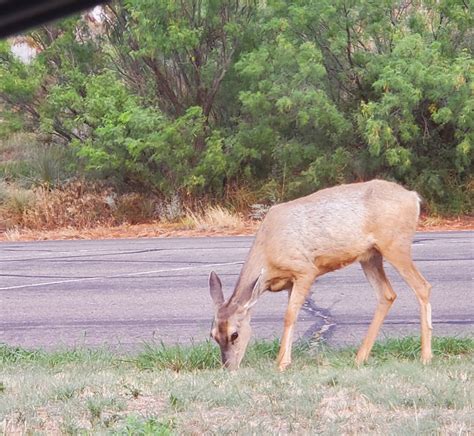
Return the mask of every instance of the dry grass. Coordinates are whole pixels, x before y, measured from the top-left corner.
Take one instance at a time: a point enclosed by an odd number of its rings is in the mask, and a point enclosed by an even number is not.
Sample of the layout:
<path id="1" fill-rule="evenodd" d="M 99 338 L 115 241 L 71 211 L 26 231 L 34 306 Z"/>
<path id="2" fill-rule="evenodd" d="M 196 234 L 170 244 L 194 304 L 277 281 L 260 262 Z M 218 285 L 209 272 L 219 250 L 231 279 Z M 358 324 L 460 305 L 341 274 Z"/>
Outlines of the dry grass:
<path id="1" fill-rule="evenodd" d="M 254 233 L 267 209 L 265 205 L 254 204 L 252 211 L 245 210 L 242 199 L 251 197 L 245 190 L 237 195 L 241 213 L 237 213 L 218 205 L 204 208 L 198 206 L 186 207 L 177 195 L 167 201 L 148 195 L 137 193 L 130 193 L 118 195 L 111 190 L 99 185 L 82 181 L 76 181 L 67 184 L 60 188 L 50 189 L 40 186 L 33 189 L 25 189 L 15 185 L 0 183 L 0 240 L 92 239 L 152 237 L 185 236 L 249 235 Z M 424 216 L 420 221 L 419 230 L 425 231 L 440 230 L 474 230 L 474 216 L 467 216 L 448 219 Z M 256 219 L 245 218 L 250 215 Z"/>
<path id="2" fill-rule="evenodd" d="M 97 225 L 93 227 L 85 228 L 68 227 L 51 230 L 35 230 L 16 227 L 12 227 L 0 233 L 0 240 L 17 241 L 50 240 L 95 239 L 164 237 L 192 237 L 215 236 L 233 236 L 254 235 L 260 222 L 253 220 L 243 220 L 235 229 L 221 226 L 199 230 L 189 225 L 185 217 L 179 222 L 154 221 L 142 224 Z M 468 219 L 451 220 L 441 221 L 437 220 L 436 225 L 420 223 L 419 231 L 458 230 L 474 230 L 474 224 L 470 218 Z"/>
<path id="3" fill-rule="evenodd" d="M 457 217 L 447 218 L 436 216 L 432 217 L 428 216 L 422 216 L 420 220 L 419 227 L 419 231 L 426 231 L 449 230 L 474 230 L 474 215 L 466 215 Z"/>
<path id="4" fill-rule="evenodd" d="M 137 193 L 130 193 L 119 195 L 98 185 L 76 181 L 57 189 L 50 189 L 39 187 L 29 190 L 19 188 L 13 185 L 0 184 L 0 240 L 91 239 L 100 239 L 125 237 L 192 236 L 237 234 L 252 234 L 256 227 L 255 222 L 219 206 L 210 207 L 198 212 L 185 208 L 177 195 L 167 202 L 155 197 Z"/>
<path id="5" fill-rule="evenodd" d="M 11 185 L 1 184 L 0 189 L 0 224 L 4 229 L 15 228 L 39 231 L 67 229 L 87 229 L 99 227 L 109 227 L 126 223 L 133 224 L 154 220 L 155 204 L 154 199 L 139 193 L 130 193 L 119 196 L 110 190 L 98 185 L 81 181 L 74 181 L 60 188 L 52 189 L 42 186 L 27 190 Z"/>
<path id="6" fill-rule="evenodd" d="M 20 230 L 16 227 L 12 228 L 10 228 L 6 230 L 3 234 L 3 238 L 8 241 L 20 241 L 22 237 L 22 234 Z"/>
<path id="7" fill-rule="evenodd" d="M 13 133 L 8 139 L 4 139 L 0 140 L 0 160 L 3 164 L 11 162 L 15 162 L 27 160 L 32 148 L 36 145 L 36 140 L 34 135 L 26 133 Z"/>
<path id="8" fill-rule="evenodd" d="M 219 206 L 208 207 L 203 213 L 196 213 L 189 210 L 183 222 L 183 223 L 193 229 L 200 231 L 229 230 L 237 230 L 245 227 L 245 223 L 240 215 L 232 212 Z"/>
<path id="9" fill-rule="evenodd" d="M 94 189 L 85 188 L 82 183 L 73 183 L 62 189 L 56 189 L 52 191 L 41 187 L 34 190 L 35 197 L 34 207 L 29 208 L 23 213 L 21 225 L 27 228 L 36 230 L 41 229 L 51 229 L 72 226 L 79 228 L 87 228 L 102 224 L 113 224 L 113 219 L 111 215 L 110 207 L 106 201 L 109 194 L 106 192 L 98 192 Z"/>
<path id="10" fill-rule="evenodd" d="M 106 239 L 129 238 L 174 237 L 234 236 L 238 236 L 251 235 L 255 233 L 257 227 L 257 223 L 253 221 L 249 221 L 235 229 L 222 228 L 218 228 L 211 230 L 198 230 L 190 228 L 186 225 L 181 223 L 170 223 L 154 222 L 146 224 L 139 224 L 135 225 L 123 224 L 115 226 L 99 226 L 87 229 L 65 228 L 54 230 L 36 230 L 16 228 L 12 228 L 4 232 L 0 232 L 0 240 L 17 241 L 56 240 L 92 239 L 97 240 Z"/>
<path id="11" fill-rule="evenodd" d="M 105 352 L 26 353 L 20 350 L 4 350 L 0 365 L 0 426 L 5 434 L 98 434 L 339 434 L 344 435 L 367 434 L 448 434 L 467 435 L 473 432 L 473 341 L 442 338 L 435 340 L 436 357 L 432 365 L 425 367 L 414 359 L 410 350 L 418 345 L 418 339 L 406 339 L 379 346 L 369 364 L 359 369 L 353 367 L 354 350 L 318 350 L 314 357 L 314 351 L 301 349 L 292 367 L 286 373 L 279 373 L 274 366 L 274 352 L 269 356 L 255 346 L 252 357 L 237 373 L 229 373 L 215 366 L 218 350 L 206 346 L 196 352 L 206 358 L 204 368 L 200 359 L 178 372 L 171 369 L 177 354 L 162 349 L 150 350 L 141 355 L 118 356 Z M 146 357 L 150 365 L 141 366 Z M 273 344 L 267 344 L 273 351 Z"/>
<path id="12" fill-rule="evenodd" d="M 0 216 L 4 227 L 8 229 L 14 227 L 35 230 L 48 230 L 73 226 L 77 228 L 87 228 L 102 224 L 112 224 L 113 220 L 110 211 L 110 207 L 106 201 L 108 193 L 96 187 L 87 186 L 79 182 L 68 184 L 65 188 L 50 190 L 44 187 L 39 187 L 28 190 L 19 188 L 13 185 L 4 185 L 4 199 L 0 206 Z"/>

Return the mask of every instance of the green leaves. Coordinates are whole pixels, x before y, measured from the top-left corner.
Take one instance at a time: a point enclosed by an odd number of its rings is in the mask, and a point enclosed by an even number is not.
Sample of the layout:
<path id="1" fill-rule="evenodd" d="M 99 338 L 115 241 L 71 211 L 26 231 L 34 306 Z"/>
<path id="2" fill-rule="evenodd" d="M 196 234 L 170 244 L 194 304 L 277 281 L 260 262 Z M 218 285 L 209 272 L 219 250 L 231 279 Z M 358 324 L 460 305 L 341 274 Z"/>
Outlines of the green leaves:
<path id="1" fill-rule="evenodd" d="M 262 40 L 257 48 L 242 56 L 235 66 L 237 72 L 243 80 L 244 85 L 239 95 L 242 106 L 243 116 L 236 137 L 242 159 L 246 164 L 247 175 L 253 178 L 259 178 L 269 173 L 277 185 L 281 184 L 278 195 L 280 199 L 293 196 L 321 186 L 317 178 L 307 178 L 305 171 L 320 156 L 329 154 L 343 143 L 350 129 L 350 124 L 328 93 L 328 79 L 321 50 L 316 43 L 295 36 L 295 24 L 292 19 L 299 20 L 303 19 L 297 6 L 292 6 L 290 11 L 285 11 L 285 6 L 279 4 L 274 17 L 261 24 Z M 244 148 L 253 149 L 256 159 L 245 158 Z M 337 177 L 324 179 L 330 183 L 336 181 Z M 308 179 L 312 184 L 308 186 Z"/>
<path id="2" fill-rule="evenodd" d="M 462 177 L 463 170 L 470 164 L 469 129 L 464 128 L 471 115 L 467 115 L 467 108 L 472 106 L 472 96 L 469 90 L 472 73 L 472 60 L 462 52 L 456 57 L 448 59 L 443 55 L 442 44 L 420 33 L 397 37 L 392 52 L 378 58 L 378 78 L 372 85 L 377 94 L 370 103 L 362 105 L 359 126 L 368 144 L 371 155 L 382 156 L 385 164 L 394 169 L 397 176 L 423 180 L 415 173 L 422 174 L 427 165 L 431 168 L 440 170 L 436 177 L 432 175 L 424 180 L 434 187 L 442 183 L 443 177 L 452 177 L 456 173 L 445 171 L 449 168 L 457 168 L 457 177 Z M 436 188 L 437 200 L 449 197 L 449 191 Z M 429 192 L 429 188 L 422 186 L 424 192 Z"/>
<path id="3" fill-rule="evenodd" d="M 465 2 L 455 0 L 402 2 L 393 0 L 382 1 L 302 0 L 291 2 L 230 2 L 222 0 L 129 0 L 107 4 L 106 18 L 97 31 L 79 15 L 32 31 L 23 39 L 41 52 L 29 65 L 12 55 L 8 42 L 0 42 L 0 136 L 22 129 L 32 131 L 47 143 L 53 142 L 76 152 L 78 172 L 106 179 L 120 185 L 151 189 L 167 196 L 179 191 L 195 195 L 219 195 L 226 191 L 225 183 L 248 184 L 275 200 L 290 198 L 335 183 L 381 177 L 396 179 L 419 190 L 434 210 L 466 211 L 472 207 L 468 189 L 472 184 L 472 170 L 474 118 L 472 36 L 473 18 Z"/>

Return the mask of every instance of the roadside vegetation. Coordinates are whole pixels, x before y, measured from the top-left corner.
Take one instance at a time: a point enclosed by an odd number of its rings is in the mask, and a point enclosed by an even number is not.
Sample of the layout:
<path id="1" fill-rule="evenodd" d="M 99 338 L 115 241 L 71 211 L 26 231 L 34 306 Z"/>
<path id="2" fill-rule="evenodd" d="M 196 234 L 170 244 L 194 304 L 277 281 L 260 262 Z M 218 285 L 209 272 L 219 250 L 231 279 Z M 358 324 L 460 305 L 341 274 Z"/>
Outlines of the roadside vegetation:
<path id="1" fill-rule="evenodd" d="M 434 1 L 358 1 L 231 2 L 218 0 L 194 1 L 126 0 L 105 5 L 99 12 L 70 17 L 0 43 L 0 229 L 16 229 L 85 228 L 149 222 L 184 222 L 202 228 L 209 208 L 224 208 L 247 219 L 255 210 L 262 212 L 273 203 L 294 198 L 330 185 L 379 177 L 400 182 L 423 195 L 429 215 L 462 215 L 472 212 L 473 175 L 472 14 L 467 3 L 455 0 Z M 23 43 L 37 54 L 25 61 L 11 51 Z"/>
<path id="2" fill-rule="evenodd" d="M 353 363 L 355 349 L 332 350 L 317 344 L 299 344 L 295 352 L 294 364 L 286 373 L 278 373 L 274 364 L 279 342 L 256 342 L 249 350 L 243 368 L 232 374 L 220 368 L 217 348 L 210 343 L 176 347 L 148 344 L 139 353 L 122 355 L 105 350 L 85 350 L 77 349 L 49 352 L 39 350 L 31 351 L 4 346 L 0 346 L 0 423 L 4 433 L 80 434 L 87 432 L 126 434 L 160 434 L 247 433 L 270 434 L 280 433 L 369 434 L 471 434 L 474 429 L 472 412 L 474 387 L 473 378 L 474 339 L 434 338 L 434 361 L 429 367 L 419 364 L 419 338 L 390 339 L 375 346 L 373 356 L 367 365 L 357 369 Z"/>

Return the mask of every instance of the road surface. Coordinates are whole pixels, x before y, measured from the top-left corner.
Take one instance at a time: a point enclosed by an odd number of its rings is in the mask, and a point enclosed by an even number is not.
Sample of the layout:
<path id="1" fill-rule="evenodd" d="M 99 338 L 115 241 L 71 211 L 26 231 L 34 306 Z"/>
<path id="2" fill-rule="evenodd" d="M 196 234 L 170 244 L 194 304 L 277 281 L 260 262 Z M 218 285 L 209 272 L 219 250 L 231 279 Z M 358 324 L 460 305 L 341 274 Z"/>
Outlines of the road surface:
<path id="1" fill-rule="evenodd" d="M 252 241 L 251 237 L 149 239 L 90 241 L 57 241 L 0 243 L 0 342 L 15 346 L 55 349 L 67 346 L 108 346 L 121 349 L 136 349 L 148 342 L 181 343 L 197 342 L 208 339 L 213 310 L 208 290 L 208 273 L 214 269 L 221 277 L 228 296 L 231 291 Z M 413 247 L 414 261 L 433 286 L 432 298 L 434 333 L 438 335 L 472 335 L 474 331 L 474 298 L 472 274 L 474 269 L 474 232 L 417 233 Z M 367 328 L 375 308 L 375 297 L 358 263 L 349 267 L 320 277 L 313 287 L 311 296 L 300 315 L 296 333 L 299 338 L 322 336 L 332 345 L 359 344 Z M 380 337 L 419 334 L 418 305 L 414 294 L 388 264 L 387 272 L 398 297 L 385 323 Z M 255 337 L 272 338 L 280 335 L 287 298 L 287 292 L 268 293 L 262 296 L 255 307 L 252 323 Z"/>

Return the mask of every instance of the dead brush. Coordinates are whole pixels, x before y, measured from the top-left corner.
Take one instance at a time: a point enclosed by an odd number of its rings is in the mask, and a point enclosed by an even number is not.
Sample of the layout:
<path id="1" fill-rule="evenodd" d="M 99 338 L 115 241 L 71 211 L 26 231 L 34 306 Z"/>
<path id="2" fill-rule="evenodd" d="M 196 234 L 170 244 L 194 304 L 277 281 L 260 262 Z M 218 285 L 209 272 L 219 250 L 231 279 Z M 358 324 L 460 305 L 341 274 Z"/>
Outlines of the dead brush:
<path id="1" fill-rule="evenodd" d="M 111 206 L 106 202 L 110 192 L 97 185 L 81 182 L 83 181 L 76 181 L 68 184 L 61 188 L 51 190 L 44 187 L 39 187 L 34 189 L 35 198 L 34 207 L 29 208 L 24 211 L 21 224 L 24 227 L 31 229 L 52 229 L 69 227 L 76 228 L 88 228 L 100 225 L 111 225 L 115 224 L 115 220 Z"/>
<path id="2" fill-rule="evenodd" d="M 115 201 L 115 206 L 114 215 L 115 221 L 119 224 L 127 223 L 130 224 L 137 224 L 151 221 L 155 218 L 156 212 L 156 201 L 152 198 L 150 198 L 140 193 L 128 193 L 118 197 Z"/>
<path id="3" fill-rule="evenodd" d="M 210 231 L 223 229 L 234 230 L 245 229 L 245 222 L 239 214 L 230 211 L 220 206 L 212 206 L 207 208 L 202 212 L 198 212 L 188 211 L 185 220 L 186 225 L 195 230 Z"/>
<path id="4" fill-rule="evenodd" d="M 0 230 L 16 228 L 43 231 L 61 229 L 89 229 L 99 227 L 110 227 L 125 224 L 139 224 L 153 221 L 157 215 L 158 200 L 154 197 L 140 193 L 129 193 L 118 195 L 111 190 L 97 183 L 86 182 L 77 180 L 57 188 L 51 189 L 47 184 L 28 190 L 0 183 Z"/>
<path id="5" fill-rule="evenodd" d="M 3 182 L 0 186 L 0 226 L 6 228 L 22 225 L 25 212 L 35 204 L 35 196 L 33 191 L 14 186 L 8 185 Z"/>
<path id="6" fill-rule="evenodd" d="M 20 161 L 26 159 L 32 148 L 36 146 L 36 140 L 35 135 L 27 133 L 13 133 L 6 139 L 0 140 L 0 162 L 15 161 Z"/>
<path id="7" fill-rule="evenodd" d="M 259 191 L 246 185 L 240 186 L 235 185 L 231 185 L 226 188 L 224 199 L 226 203 L 232 205 L 233 209 L 245 215 L 249 214 L 249 209 L 250 205 L 260 202 L 260 197 Z"/>
<path id="8" fill-rule="evenodd" d="M 184 217 L 186 213 L 183 204 L 183 200 L 179 194 L 175 193 L 171 198 L 167 200 L 165 199 L 157 201 L 155 208 L 155 214 L 159 217 L 160 221 L 170 223 L 175 222 Z"/>

